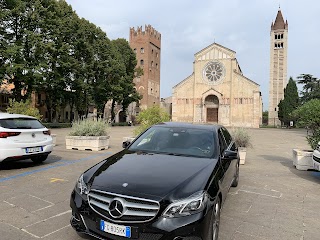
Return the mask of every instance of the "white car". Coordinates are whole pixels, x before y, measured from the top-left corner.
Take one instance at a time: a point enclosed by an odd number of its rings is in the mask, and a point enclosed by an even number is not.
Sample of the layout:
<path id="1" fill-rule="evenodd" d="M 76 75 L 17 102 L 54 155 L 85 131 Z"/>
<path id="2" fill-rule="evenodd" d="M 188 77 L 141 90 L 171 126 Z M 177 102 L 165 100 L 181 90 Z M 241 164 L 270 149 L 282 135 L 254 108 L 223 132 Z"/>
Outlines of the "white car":
<path id="1" fill-rule="evenodd" d="M 314 169 L 320 171 L 320 142 L 318 142 L 318 144 L 316 148 L 313 153 L 313 163 Z"/>
<path id="2" fill-rule="evenodd" d="M 0 113 L 0 162 L 13 161 L 26 159 L 30 159 L 35 162 L 38 163 L 45 161 L 53 149 L 53 141 L 50 135 L 50 131 L 44 126 L 35 118 L 30 116 L 25 115 L 4 113 Z"/>

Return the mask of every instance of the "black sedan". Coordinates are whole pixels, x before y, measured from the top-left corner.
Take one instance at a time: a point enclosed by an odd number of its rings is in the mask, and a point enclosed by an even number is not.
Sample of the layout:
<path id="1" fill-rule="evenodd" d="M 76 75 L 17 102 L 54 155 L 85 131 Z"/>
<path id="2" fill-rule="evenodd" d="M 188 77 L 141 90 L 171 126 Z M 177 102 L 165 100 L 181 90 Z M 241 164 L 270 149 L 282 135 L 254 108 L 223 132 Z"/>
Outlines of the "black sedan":
<path id="1" fill-rule="evenodd" d="M 239 160 L 237 148 L 229 133 L 223 126 L 215 125 L 201 125 L 171 122 L 154 125 L 139 136 L 132 143 L 124 142 L 125 149 L 94 166 L 81 175 L 72 193 L 70 202 L 72 210 L 71 226 L 81 235 L 89 235 L 99 239 L 150 239 L 154 240 L 171 239 L 218 239 L 220 216 L 220 210 L 230 188 L 238 185 L 239 177 Z"/>

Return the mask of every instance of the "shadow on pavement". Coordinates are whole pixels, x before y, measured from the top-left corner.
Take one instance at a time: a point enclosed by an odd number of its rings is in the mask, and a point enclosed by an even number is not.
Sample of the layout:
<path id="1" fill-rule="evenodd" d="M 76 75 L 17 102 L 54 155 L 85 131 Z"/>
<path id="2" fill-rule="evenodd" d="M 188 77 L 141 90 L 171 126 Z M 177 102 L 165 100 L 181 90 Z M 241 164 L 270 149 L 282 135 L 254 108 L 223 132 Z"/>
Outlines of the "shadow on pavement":
<path id="1" fill-rule="evenodd" d="M 265 159 L 270 161 L 277 162 L 281 163 L 283 166 L 288 167 L 288 168 L 291 172 L 292 173 L 297 176 L 304 179 L 320 184 L 320 172 L 314 170 L 310 170 L 306 171 L 297 170 L 293 164 L 292 159 L 284 157 L 281 157 L 273 155 L 258 155 L 261 157 Z"/>
<path id="2" fill-rule="evenodd" d="M 48 159 L 42 163 L 35 163 L 30 159 L 23 160 L 19 161 L 5 162 L 1 162 L 0 165 L 0 170 L 6 170 L 23 169 L 30 168 L 41 166 L 46 166 L 60 161 L 61 159 L 62 158 L 52 154 L 50 155 L 49 155 Z"/>

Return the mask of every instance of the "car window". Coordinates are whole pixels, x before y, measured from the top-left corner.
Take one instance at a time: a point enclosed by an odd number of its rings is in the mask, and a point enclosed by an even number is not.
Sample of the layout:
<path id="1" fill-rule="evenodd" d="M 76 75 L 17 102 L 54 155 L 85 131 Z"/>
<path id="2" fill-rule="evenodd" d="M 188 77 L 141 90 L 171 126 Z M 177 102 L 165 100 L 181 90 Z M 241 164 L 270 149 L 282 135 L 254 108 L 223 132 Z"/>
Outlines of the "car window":
<path id="1" fill-rule="evenodd" d="M 232 140 L 232 138 L 230 134 L 227 130 L 228 129 L 222 128 L 221 129 L 221 130 L 227 145 L 228 146 L 231 144 Z"/>
<path id="2" fill-rule="evenodd" d="M 44 128 L 44 127 L 37 119 L 23 118 L 10 118 L 6 119 L 0 119 L 0 127 L 6 128 L 9 129 L 37 129 Z"/>
<path id="3" fill-rule="evenodd" d="M 150 142 L 153 136 L 155 131 L 150 131 L 152 132 L 148 132 L 148 134 L 144 135 L 144 136 L 138 144 L 137 146 L 141 146 L 142 145 Z"/>
<path id="4" fill-rule="evenodd" d="M 176 155 L 182 155 L 202 157 L 212 157 L 215 152 L 216 154 L 216 144 L 214 138 L 213 131 L 210 131 L 202 129 L 196 129 L 176 127 L 162 127 L 156 126 L 149 129 L 136 140 L 129 148 L 129 150 L 138 151 L 143 151 L 148 152 L 169 154 Z"/>
<path id="5" fill-rule="evenodd" d="M 220 129 L 218 132 L 219 143 L 220 147 L 220 154 L 223 154 L 227 147 L 224 137 Z"/>

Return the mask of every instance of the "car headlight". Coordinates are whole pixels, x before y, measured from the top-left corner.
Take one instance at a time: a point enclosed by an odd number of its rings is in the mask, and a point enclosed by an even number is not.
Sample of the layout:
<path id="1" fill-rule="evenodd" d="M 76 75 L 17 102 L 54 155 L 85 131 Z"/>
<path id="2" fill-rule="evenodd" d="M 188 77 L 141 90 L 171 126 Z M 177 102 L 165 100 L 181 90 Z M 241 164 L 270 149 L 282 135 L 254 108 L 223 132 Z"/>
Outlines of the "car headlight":
<path id="1" fill-rule="evenodd" d="M 201 191 L 196 193 L 185 199 L 176 201 L 170 204 L 166 209 L 163 214 L 164 217 L 172 218 L 175 217 L 186 216 L 197 213 L 203 210 L 205 206 L 208 199 L 208 196 L 206 192 Z"/>
<path id="2" fill-rule="evenodd" d="M 89 191 L 88 187 L 83 178 L 83 173 L 79 178 L 77 182 L 77 187 L 81 195 L 84 195 L 82 194 L 86 195 L 90 192 Z"/>

